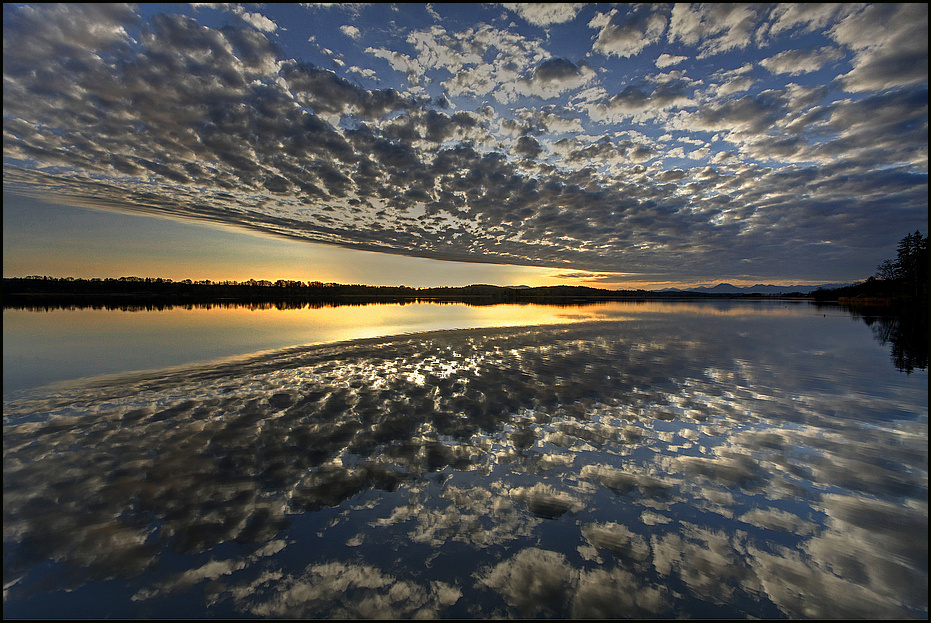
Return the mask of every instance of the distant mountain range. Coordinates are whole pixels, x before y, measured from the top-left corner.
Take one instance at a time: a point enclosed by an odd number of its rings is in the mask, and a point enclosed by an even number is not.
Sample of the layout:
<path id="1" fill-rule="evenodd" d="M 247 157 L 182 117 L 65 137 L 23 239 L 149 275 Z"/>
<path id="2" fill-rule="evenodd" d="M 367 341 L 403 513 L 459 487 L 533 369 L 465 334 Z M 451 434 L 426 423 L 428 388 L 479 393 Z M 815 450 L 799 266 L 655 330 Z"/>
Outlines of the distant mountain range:
<path id="1" fill-rule="evenodd" d="M 726 283 L 721 283 L 712 287 L 704 286 L 686 289 L 672 288 L 665 288 L 657 292 L 689 292 L 709 294 L 785 294 L 798 292 L 804 294 L 808 294 L 820 288 L 829 289 L 844 287 L 851 284 L 842 284 L 838 283 L 814 285 L 802 285 L 780 286 L 763 284 L 741 287 Z"/>

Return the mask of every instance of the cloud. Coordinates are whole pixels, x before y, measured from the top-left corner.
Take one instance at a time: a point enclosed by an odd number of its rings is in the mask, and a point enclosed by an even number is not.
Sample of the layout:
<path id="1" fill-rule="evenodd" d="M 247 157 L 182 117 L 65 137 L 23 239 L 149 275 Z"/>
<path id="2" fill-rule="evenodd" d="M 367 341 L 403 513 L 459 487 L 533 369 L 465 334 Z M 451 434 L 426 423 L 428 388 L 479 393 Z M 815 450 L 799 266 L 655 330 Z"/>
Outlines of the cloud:
<path id="1" fill-rule="evenodd" d="M 130 6 L 118 3 L 102 4 L 66 4 L 44 7 L 25 5 L 17 10 L 4 13 L 4 34 L 13 36 L 4 47 L 4 56 L 18 63 L 40 65 L 45 61 L 51 61 L 56 56 L 62 55 L 84 60 L 98 51 L 128 41 L 128 28 L 137 23 L 138 18 Z"/>
<path id="2" fill-rule="evenodd" d="M 605 284 L 622 283 L 624 278 L 628 275 L 618 274 L 610 274 L 579 272 L 572 272 L 554 275 L 556 278 L 597 284 L 601 283 Z"/>
<path id="3" fill-rule="evenodd" d="M 765 24 L 761 26 L 758 36 L 765 39 L 770 39 L 787 32 L 798 30 L 802 33 L 808 33 L 823 29 L 834 24 L 848 14 L 857 10 L 856 6 L 839 3 L 782 3 L 774 6 Z"/>
<path id="4" fill-rule="evenodd" d="M 571 21 L 575 18 L 581 8 L 586 5 L 582 3 L 557 3 L 501 3 L 503 7 L 515 12 L 528 22 L 537 26 L 548 26 L 552 24 L 559 24 Z"/>
<path id="5" fill-rule="evenodd" d="M 544 99 L 550 99 L 570 90 L 578 89 L 592 82 L 595 78 L 595 72 L 584 64 L 576 65 L 568 59 L 562 58 L 548 58 L 535 67 L 529 77 L 522 78 L 511 85 L 502 85 L 501 90 L 507 92 L 513 92 L 515 96 L 535 96 Z"/>
<path id="6" fill-rule="evenodd" d="M 529 136 L 521 136 L 516 142 L 513 148 L 514 153 L 525 157 L 532 158 L 538 155 L 542 150 L 542 148 L 537 140 Z"/>
<path id="7" fill-rule="evenodd" d="M 233 11 L 245 21 L 255 28 L 263 32 L 275 32 L 278 28 L 276 23 L 265 16 L 258 13 L 250 13 L 237 6 Z"/>
<path id="8" fill-rule="evenodd" d="M 345 35 L 350 38 L 358 40 L 361 36 L 361 32 L 356 26 L 350 25 L 344 25 L 340 27 L 340 31 Z"/>
<path id="9" fill-rule="evenodd" d="M 688 57 L 684 56 L 677 56 L 663 53 L 656 59 L 655 63 L 657 67 L 662 68 L 681 63 L 683 61 L 687 60 Z"/>
<path id="10" fill-rule="evenodd" d="M 299 3 L 303 6 L 311 8 L 338 8 L 348 10 L 353 13 L 358 13 L 361 8 L 371 5 L 371 3 L 340 2 L 338 3 Z"/>
<path id="11" fill-rule="evenodd" d="M 367 47 L 365 52 L 377 58 L 381 58 L 387 61 L 393 70 L 407 74 L 411 84 L 417 84 L 423 72 L 423 68 L 419 62 L 405 54 L 383 48 L 379 48 Z"/>
<path id="12" fill-rule="evenodd" d="M 599 13 L 589 22 L 588 27 L 599 30 L 592 51 L 608 56 L 627 57 L 637 55 L 647 46 L 659 41 L 666 29 L 667 17 L 659 12 L 653 12 L 645 6 L 625 14 L 616 8 L 607 13 Z"/>
<path id="13" fill-rule="evenodd" d="M 855 51 L 852 70 L 839 78 L 846 90 L 856 92 L 889 88 L 928 81 L 928 46 L 927 37 L 928 15 L 927 5 L 917 4 L 873 4 L 847 16 L 829 31 L 829 35 L 839 44 L 846 46 Z"/>
<path id="14" fill-rule="evenodd" d="M 533 79 L 544 82 L 559 82 L 576 78 L 580 72 L 579 68 L 567 59 L 561 58 L 552 58 L 544 61 L 534 69 L 533 75 Z"/>
<path id="15" fill-rule="evenodd" d="M 558 106 L 548 105 L 538 109 L 534 108 L 530 109 L 524 108 L 515 110 L 515 119 L 504 119 L 500 120 L 501 131 L 508 134 L 517 135 L 526 134 L 541 135 L 545 134 L 556 135 L 568 133 L 572 134 L 583 133 L 584 129 L 577 116 Z"/>
<path id="16" fill-rule="evenodd" d="M 483 58 L 488 49 L 487 44 L 492 41 L 488 38 L 484 38 L 484 44 L 473 40 L 474 31 L 467 31 L 463 33 L 450 33 L 440 26 L 434 26 L 429 29 L 411 32 L 405 40 L 417 51 L 417 61 L 425 72 L 428 69 L 442 69 L 450 74 L 454 75 L 467 65 L 479 65 L 483 63 Z"/>
<path id="17" fill-rule="evenodd" d="M 527 96 L 552 97 L 566 90 L 586 84 L 593 78 L 594 72 L 583 64 L 562 74 L 553 64 L 572 63 L 566 59 L 551 59 L 539 41 L 484 24 L 459 32 L 449 32 L 439 25 L 410 33 L 406 40 L 418 53 L 414 56 L 383 48 L 368 48 L 366 52 L 387 60 L 395 70 L 407 72 L 411 84 L 417 84 L 430 72 L 437 72 L 447 94 L 454 97 L 480 97 L 491 95 L 500 102 L 508 103 Z M 538 70 L 542 72 L 540 76 L 534 76 Z"/>
<path id="18" fill-rule="evenodd" d="M 683 3 L 678 3 L 673 6 L 669 24 L 668 39 L 671 43 L 679 41 L 687 45 L 698 45 L 700 52 L 698 58 L 703 58 L 735 49 L 744 49 L 751 45 L 754 32 L 762 18 L 761 8 L 755 5 L 735 3 L 725 4 L 691 5 Z"/>
<path id="19" fill-rule="evenodd" d="M 778 74 L 788 74 L 794 76 L 817 71 L 829 63 L 841 59 L 844 55 L 842 51 L 836 48 L 826 46 L 816 50 L 788 50 L 763 60 L 759 63 L 770 72 Z"/>
<path id="20" fill-rule="evenodd" d="M 592 103 L 585 106 L 591 119 L 605 123 L 616 122 L 622 119 L 641 114 L 648 117 L 657 117 L 666 110 L 694 105 L 690 92 L 691 86 L 690 81 L 671 76 L 657 81 L 652 84 L 628 85 L 614 95 Z"/>
<path id="21" fill-rule="evenodd" d="M 702 106 L 694 115 L 698 122 L 699 127 L 715 131 L 721 130 L 738 133 L 751 134 L 765 132 L 772 129 L 777 119 L 781 118 L 786 106 L 784 94 L 772 90 L 763 92 L 758 95 L 749 95 L 725 101 L 721 103 Z"/>
<path id="22" fill-rule="evenodd" d="M 648 161 L 657 155 L 655 148 L 649 145 L 628 140 L 613 140 L 602 138 L 595 142 L 564 138 L 556 142 L 553 146 L 553 150 L 558 154 L 571 166 L 581 168 L 590 167 L 599 168 L 605 166 Z"/>
<path id="23" fill-rule="evenodd" d="M 633 532 L 624 525 L 613 522 L 602 524 L 590 524 L 582 528 L 582 533 L 589 542 L 595 547 L 609 550 L 618 556 L 639 561 L 645 561 L 651 554 L 650 548 L 646 540 L 640 535 Z"/>

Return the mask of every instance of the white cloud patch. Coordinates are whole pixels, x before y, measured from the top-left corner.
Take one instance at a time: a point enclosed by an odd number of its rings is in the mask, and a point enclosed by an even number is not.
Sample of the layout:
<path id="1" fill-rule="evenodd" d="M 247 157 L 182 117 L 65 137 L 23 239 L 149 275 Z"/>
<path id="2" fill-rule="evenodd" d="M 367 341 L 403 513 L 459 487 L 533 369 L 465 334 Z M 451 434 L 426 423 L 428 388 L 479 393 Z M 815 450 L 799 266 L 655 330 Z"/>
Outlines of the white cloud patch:
<path id="1" fill-rule="evenodd" d="M 760 65 L 772 73 L 777 74 L 788 74 L 794 76 L 818 71 L 828 64 L 844 57 L 844 53 L 835 47 L 825 46 L 814 50 L 788 50 L 760 61 Z"/>
<path id="2" fill-rule="evenodd" d="M 662 68 L 678 64 L 686 60 L 689 57 L 683 56 L 677 56 L 663 53 L 656 59 L 655 63 L 657 67 Z"/>
<path id="3" fill-rule="evenodd" d="M 418 61 L 403 53 L 382 48 L 376 48 L 368 47 L 365 52 L 377 58 L 385 59 L 393 69 L 407 74 L 412 84 L 416 84 L 423 73 L 423 67 Z"/>
<path id="4" fill-rule="evenodd" d="M 361 37 L 361 33 L 359 29 L 355 26 L 351 25 L 344 25 L 340 27 L 340 31 L 346 36 L 356 40 Z"/>
<path id="5" fill-rule="evenodd" d="M 755 5 L 732 3 L 722 3 L 702 5 L 691 5 L 683 3 L 678 3 L 673 6 L 668 35 L 669 42 L 680 41 L 687 45 L 698 45 L 700 51 L 699 58 L 704 58 L 736 49 L 744 49 L 751 45 L 754 32 L 761 19 L 761 8 Z"/>
<path id="6" fill-rule="evenodd" d="M 552 24 L 561 24 L 573 20 L 585 3 L 552 3 L 502 3 L 503 7 L 515 12 L 528 22 L 537 26 L 548 26 Z"/>
<path id="7" fill-rule="evenodd" d="M 256 13 L 251 13 L 240 9 L 235 11 L 241 18 L 255 28 L 263 32 L 275 32 L 278 28 L 276 23 L 262 14 Z"/>
<path id="8" fill-rule="evenodd" d="M 770 40 L 784 33 L 791 33 L 797 31 L 801 33 L 809 33 L 828 27 L 846 15 L 857 10 L 856 5 L 840 3 L 779 3 L 773 8 L 767 21 L 758 31 L 757 36 L 765 40 Z"/>
<path id="9" fill-rule="evenodd" d="M 732 70 L 719 71 L 712 74 L 708 80 L 709 84 L 708 93 L 713 101 L 726 97 L 731 94 L 750 90 L 758 81 L 752 75 L 755 66 L 751 63 L 746 63 L 740 67 Z"/>

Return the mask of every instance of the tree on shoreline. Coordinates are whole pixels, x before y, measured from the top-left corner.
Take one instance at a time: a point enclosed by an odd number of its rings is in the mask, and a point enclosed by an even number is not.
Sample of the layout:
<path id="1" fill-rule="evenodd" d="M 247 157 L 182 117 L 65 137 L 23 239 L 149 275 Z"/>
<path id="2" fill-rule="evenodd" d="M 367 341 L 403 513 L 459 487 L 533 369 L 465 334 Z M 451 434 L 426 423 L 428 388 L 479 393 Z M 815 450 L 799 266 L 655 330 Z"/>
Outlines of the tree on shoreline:
<path id="1" fill-rule="evenodd" d="M 914 234 L 908 234 L 898 243 L 896 260 L 887 259 L 879 265 L 876 276 L 883 281 L 893 282 L 902 293 L 917 298 L 927 297 L 928 264 L 928 237 L 922 235 L 917 229 Z"/>
<path id="2" fill-rule="evenodd" d="M 914 234 L 908 234 L 898 243 L 896 259 L 887 259 L 878 265 L 876 274 L 862 281 L 849 286 L 831 289 L 819 289 L 812 293 L 815 301 L 827 301 L 844 300 L 848 302 L 866 304 L 927 305 L 928 297 L 928 238 L 916 230 Z"/>

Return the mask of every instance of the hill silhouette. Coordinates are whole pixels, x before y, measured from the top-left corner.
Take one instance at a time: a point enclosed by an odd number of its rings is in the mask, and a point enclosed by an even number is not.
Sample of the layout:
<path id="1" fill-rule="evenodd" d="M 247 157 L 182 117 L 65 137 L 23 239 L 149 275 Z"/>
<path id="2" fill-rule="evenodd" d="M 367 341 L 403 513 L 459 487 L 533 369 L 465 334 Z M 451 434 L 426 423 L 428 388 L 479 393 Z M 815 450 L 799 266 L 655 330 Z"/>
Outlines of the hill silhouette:
<path id="1" fill-rule="evenodd" d="M 752 286 L 737 286 L 727 283 L 720 283 L 713 287 L 700 286 L 687 289 L 669 288 L 660 291 L 665 292 L 685 292 L 719 294 L 762 294 L 777 295 L 800 294 L 809 294 L 818 289 L 841 287 L 848 285 L 835 283 L 816 285 L 802 285 L 780 286 L 769 284 L 756 284 Z"/>

